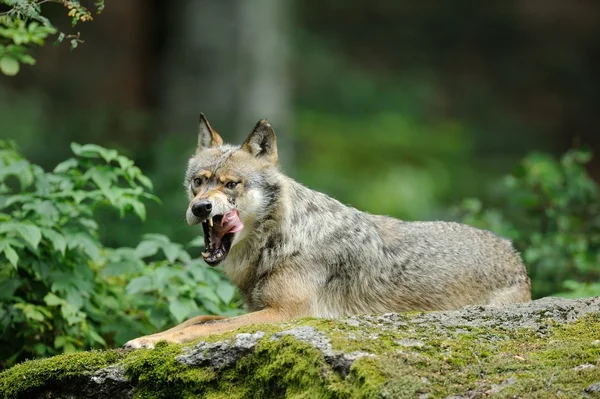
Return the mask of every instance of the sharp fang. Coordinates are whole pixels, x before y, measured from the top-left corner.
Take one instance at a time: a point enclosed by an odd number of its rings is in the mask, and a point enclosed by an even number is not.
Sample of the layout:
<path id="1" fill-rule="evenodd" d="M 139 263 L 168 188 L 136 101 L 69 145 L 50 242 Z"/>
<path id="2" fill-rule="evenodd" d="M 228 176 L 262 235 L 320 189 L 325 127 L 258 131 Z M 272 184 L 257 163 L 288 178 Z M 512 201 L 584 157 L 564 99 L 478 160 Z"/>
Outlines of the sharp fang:
<path id="1" fill-rule="evenodd" d="M 201 252 L 201 255 L 204 257 L 208 257 L 210 254 L 207 252 Z"/>
<path id="2" fill-rule="evenodd" d="M 217 253 L 216 257 L 217 255 L 217 258 L 221 258 L 222 257 L 222 253 L 218 252 L 220 253 Z"/>
<path id="3" fill-rule="evenodd" d="M 209 220 L 209 223 L 210 227 L 213 227 L 213 218 L 211 217 L 207 220 Z"/>

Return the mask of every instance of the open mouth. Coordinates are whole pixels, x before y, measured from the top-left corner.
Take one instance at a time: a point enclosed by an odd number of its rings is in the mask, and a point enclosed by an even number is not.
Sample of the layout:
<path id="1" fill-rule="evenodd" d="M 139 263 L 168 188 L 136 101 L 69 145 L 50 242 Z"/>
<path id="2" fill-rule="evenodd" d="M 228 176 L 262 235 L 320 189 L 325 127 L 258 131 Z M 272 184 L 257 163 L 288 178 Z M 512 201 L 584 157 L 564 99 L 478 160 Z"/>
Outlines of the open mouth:
<path id="1" fill-rule="evenodd" d="M 211 266 L 216 266 L 222 262 L 227 256 L 231 248 L 235 234 L 243 229 L 244 226 L 239 217 L 238 211 L 234 209 L 223 215 L 215 215 L 202 222 L 202 226 L 204 233 L 205 251 L 201 253 L 205 262 Z"/>

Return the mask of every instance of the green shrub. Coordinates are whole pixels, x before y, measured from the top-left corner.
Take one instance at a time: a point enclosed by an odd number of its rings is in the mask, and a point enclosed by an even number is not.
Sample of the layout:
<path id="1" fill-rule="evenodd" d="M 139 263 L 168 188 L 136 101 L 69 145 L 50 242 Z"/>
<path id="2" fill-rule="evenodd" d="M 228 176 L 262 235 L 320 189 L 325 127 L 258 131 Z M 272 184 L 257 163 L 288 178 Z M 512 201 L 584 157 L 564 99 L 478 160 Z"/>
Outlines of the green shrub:
<path id="1" fill-rule="evenodd" d="M 461 181 L 472 181 L 474 175 L 466 166 L 467 156 L 470 150 L 469 139 L 460 125 L 448 121 L 434 125 L 422 123 L 408 116 L 391 113 L 375 113 L 370 116 L 341 118 L 335 115 L 316 112 L 302 112 L 297 115 L 299 145 L 295 148 L 298 165 L 297 176 L 300 181 L 317 190 L 326 192 L 341 201 L 365 211 L 408 219 L 426 219 L 448 207 L 444 203 L 454 203 L 448 199 L 455 192 L 460 192 Z"/>
<path id="2" fill-rule="evenodd" d="M 98 223 L 94 218 L 97 210 L 108 207 L 122 214 L 135 213 L 143 220 L 147 214 L 143 200 L 156 198 L 148 192 L 152 185 L 132 161 L 114 151 L 94 145 L 71 145 L 76 157 L 63 161 L 50 173 L 22 158 L 12 143 L 0 141 L 0 367 L 7 367 L 24 358 L 51 355 L 96 347 L 120 345 L 134 337 L 163 329 L 194 315 L 203 313 L 233 315 L 238 314 L 239 300 L 232 285 L 218 271 L 206 267 L 192 258 L 185 248 L 160 235 L 147 235 L 136 248 L 106 248 L 98 238 Z"/>
<path id="3" fill-rule="evenodd" d="M 42 15 L 42 3 L 54 3 L 63 7 L 73 26 L 79 23 L 93 20 L 92 13 L 77 0 L 0 0 L 0 72 L 9 76 L 15 75 L 19 72 L 21 64 L 35 65 L 36 61 L 31 54 L 31 48 L 35 46 L 43 46 L 49 36 L 59 33 L 56 43 L 62 42 L 66 39 L 70 44 L 72 50 L 83 42 L 79 34 L 67 34 L 58 30 L 48 18 Z M 93 4 L 98 14 L 104 9 L 104 0 L 97 0 Z"/>
<path id="4" fill-rule="evenodd" d="M 499 189 L 495 208 L 484 209 L 480 201 L 473 198 L 462 203 L 463 220 L 467 223 L 491 230 L 514 241 L 522 255 L 532 281 L 533 297 L 539 297 L 556 294 L 574 297 L 600 295 L 600 191 L 597 185 L 586 172 L 585 165 L 591 160 L 591 153 L 583 150 L 571 150 L 558 161 L 545 154 L 533 154 L 525 159 L 514 174 L 505 178 Z"/>

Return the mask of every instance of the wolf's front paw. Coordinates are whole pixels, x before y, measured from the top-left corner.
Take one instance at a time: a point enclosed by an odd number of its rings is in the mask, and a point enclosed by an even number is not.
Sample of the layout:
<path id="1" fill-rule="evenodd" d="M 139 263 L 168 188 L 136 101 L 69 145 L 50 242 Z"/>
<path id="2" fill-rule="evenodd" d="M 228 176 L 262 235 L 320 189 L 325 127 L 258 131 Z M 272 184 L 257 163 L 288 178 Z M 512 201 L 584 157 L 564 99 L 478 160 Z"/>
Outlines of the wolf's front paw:
<path id="1" fill-rule="evenodd" d="M 131 340 L 124 344 L 124 348 L 133 349 L 146 348 L 151 349 L 155 347 L 156 343 L 162 340 L 158 337 L 148 336 L 144 336 Z"/>

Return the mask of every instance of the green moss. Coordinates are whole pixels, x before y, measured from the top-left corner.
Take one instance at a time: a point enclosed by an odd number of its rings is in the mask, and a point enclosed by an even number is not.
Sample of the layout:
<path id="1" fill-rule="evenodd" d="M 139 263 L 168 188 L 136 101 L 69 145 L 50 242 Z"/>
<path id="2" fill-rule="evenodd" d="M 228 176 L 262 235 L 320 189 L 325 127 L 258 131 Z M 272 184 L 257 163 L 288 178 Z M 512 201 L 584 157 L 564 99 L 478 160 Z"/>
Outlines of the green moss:
<path id="1" fill-rule="evenodd" d="M 160 344 L 154 349 L 144 349 L 133 351 L 128 355 L 124 361 L 125 371 L 127 376 L 138 392 L 144 392 L 143 397 L 148 398 L 159 398 L 168 397 L 167 392 L 179 396 L 185 391 L 185 385 L 180 383 L 178 376 L 180 370 L 184 367 L 176 361 L 176 356 L 181 353 L 181 345 L 173 344 Z"/>
<path id="2" fill-rule="evenodd" d="M 240 359 L 234 367 L 218 372 L 208 368 L 187 366 L 176 361 L 177 355 L 181 353 L 182 345 L 160 345 L 154 350 L 135 350 L 124 359 L 126 374 L 136 388 L 136 397 L 149 398 L 204 397 L 209 398 L 263 398 L 281 396 L 300 398 L 326 398 L 333 397 L 326 387 L 330 382 L 340 379 L 324 362 L 321 353 L 310 345 L 286 336 L 278 340 L 269 339 L 270 335 L 262 340 L 251 354 Z M 206 341 L 221 341 L 234 338 L 240 331 L 219 336 L 217 340 L 212 337 Z M 244 332 L 253 332 L 259 329 L 247 327 Z M 273 332 L 281 330 L 273 327 Z M 270 328 L 259 328 L 263 331 Z"/>
<path id="3" fill-rule="evenodd" d="M 428 393 L 434 397 L 492 392 L 498 397 L 528 396 L 537 397 L 567 393 L 575 397 L 579 396 L 585 387 L 600 380 L 600 345 L 591 346 L 591 342 L 600 338 L 600 315 L 591 315 L 571 324 L 555 324 L 550 322 L 546 337 L 526 328 L 509 331 L 492 328 L 473 328 L 405 327 L 401 326 L 390 332 L 380 328 L 354 327 L 341 323 L 327 327 L 334 349 L 348 352 L 359 350 L 377 354 L 377 358 L 362 358 L 355 362 L 346 382 L 351 386 L 352 397 L 369 396 L 377 392 L 385 397 L 414 397 L 419 393 Z M 405 347 L 397 343 L 403 338 L 419 340 L 425 344 L 421 347 Z M 597 367 L 578 370 L 574 367 L 583 364 L 593 364 Z M 512 383 L 500 386 L 508 380 Z M 377 339 L 370 338 L 377 333 Z"/>
<path id="4" fill-rule="evenodd" d="M 124 352 L 117 350 L 111 351 L 93 351 L 56 356 L 48 359 L 27 361 L 13 367 L 0 374 L 0 397 L 7 398 L 28 397 L 37 391 L 73 381 L 90 375 L 95 371 L 117 362 L 122 358 Z"/>
<path id="5" fill-rule="evenodd" d="M 585 387 L 600 380 L 600 346 L 591 343 L 600 338 L 600 315 L 591 315 L 571 324 L 550 323 L 542 329 L 458 328 L 427 325 L 401 324 L 396 328 L 353 326 L 343 322 L 318 319 L 305 319 L 282 325 L 249 326 L 237 331 L 203 339 L 212 342 L 232 339 L 241 332 L 264 331 L 265 335 L 250 354 L 242 358 L 232 367 L 221 370 L 183 365 L 175 360 L 183 345 L 162 344 L 153 350 L 138 350 L 125 354 L 116 351 L 83 353 L 24 363 L 0 375 L 0 393 L 7 397 L 28 397 L 29 393 L 51 388 L 63 382 L 87 376 L 95 370 L 116 362 L 122 363 L 138 398 L 173 398 L 202 397 L 217 399 L 288 397 L 293 398 L 409 398 L 428 393 L 431 398 L 443 398 L 451 395 L 537 398 L 558 396 L 579 397 Z M 331 340 L 333 349 L 346 352 L 361 351 L 375 355 L 362 357 L 354 362 L 347 377 L 335 372 L 317 349 L 288 335 L 276 340 L 270 339 L 273 333 L 303 325 L 312 326 L 325 333 Z M 412 346 L 404 344 L 399 340 L 419 340 L 423 345 Z M 592 364 L 597 367 L 575 368 L 583 364 Z"/>
<path id="6" fill-rule="evenodd" d="M 223 373 L 218 383 L 213 385 L 207 397 L 218 397 L 221 388 L 241 398 L 260 398 L 279 397 L 302 398 L 332 398 L 334 393 L 326 388 L 333 381 L 338 381 L 339 377 L 324 363 L 322 354 L 310 345 L 299 341 L 289 336 L 285 336 L 278 340 L 263 339 L 257 346 L 253 354 L 240 360 L 235 367 Z"/>

